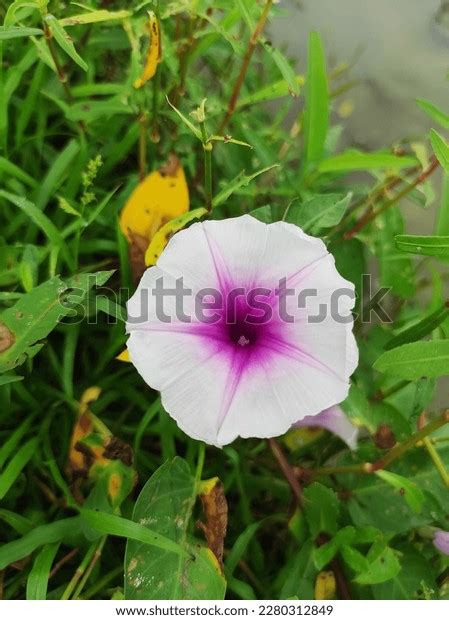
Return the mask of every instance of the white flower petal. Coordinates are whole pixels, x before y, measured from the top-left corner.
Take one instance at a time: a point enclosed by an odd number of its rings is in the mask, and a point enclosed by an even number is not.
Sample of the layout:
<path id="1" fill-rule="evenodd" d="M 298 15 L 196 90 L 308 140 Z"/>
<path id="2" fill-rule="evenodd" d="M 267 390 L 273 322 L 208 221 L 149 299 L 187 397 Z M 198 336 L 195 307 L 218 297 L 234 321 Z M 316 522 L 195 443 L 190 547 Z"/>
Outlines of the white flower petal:
<path id="1" fill-rule="evenodd" d="M 194 437 L 216 445 L 223 445 L 238 437 L 269 437 L 283 434 L 293 423 L 306 416 L 313 416 L 343 400 L 349 390 L 349 377 L 357 364 L 357 349 L 352 332 L 352 322 L 337 321 L 330 314 L 318 323 L 309 323 L 308 316 L 320 310 L 320 303 L 328 306 L 337 287 L 353 290 L 353 285 L 341 278 L 322 241 L 307 235 L 295 226 L 280 222 L 266 226 L 248 215 L 233 219 L 199 223 L 173 236 L 155 267 L 147 270 L 128 306 L 129 320 L 126 328 L 131 334 L 128 343 L 131 359 L 146 382 L 161 392 L 163 405 L 185 432 Z M 234 288 L 268 287 L 271 291 L 270 303 L 276 312 L 267 324 L 253 326 L 247 319 L 247 302 L 240 300 L 236 322 L 230 326 L 223 311 L 217 324 L 206 324 L 195 317 L 193 296 L 184 298 L 184 311 L 193 318 L 190 324 L 175 317 L 176 301 L 175 296 L 164 298 L 164 311 L 176 320 L 170 323 L 162 321 L 152 291 L 162 276 L 165 288 L 173 288 L 180 277 L 195 292 L 205 288 L 216 288 L 225 296 Z M 273 293 L 283 277 L 295 291 L 287 303 L 295 322 L 291 323 L 279 319 L 278 297 Z M 309 287 L 317 288 L 317 296 L 308 301 L 305 308 L 297 308 L 297 293 Z M 354 299 L 342 298 L 342 314 L 350 314 Z M 149 305 L 142 312 L 143 299 Z"/>
<path id="2" fill-rule="evenodd" d="M 339 406 L 333 406 L 313 416 L 307 416 L 292 426 L 297 427 L 318 427 L 323 428 L 333 433 L 342 439 L 350 449 L 355 450 L 357 446 L 358 429 L 352 425 L 343 411 Z"/>

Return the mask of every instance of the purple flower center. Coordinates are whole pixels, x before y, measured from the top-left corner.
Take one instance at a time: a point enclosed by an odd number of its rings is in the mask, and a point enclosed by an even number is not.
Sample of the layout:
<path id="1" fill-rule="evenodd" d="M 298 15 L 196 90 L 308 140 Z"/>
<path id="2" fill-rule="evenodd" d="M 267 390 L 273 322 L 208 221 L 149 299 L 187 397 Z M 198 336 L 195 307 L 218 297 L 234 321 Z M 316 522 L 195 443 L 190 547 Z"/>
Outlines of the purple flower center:
<path id="1" fill-rule="evenodd" d="M 263 330 L 263 326 L 255 324 L 249 321 L 246 312 L 244 313 L 238 313 L 235 322 L 227 324 L 226 327 L 229 339 L 234 344 L 241 347 L 253 347 L 257 342 L 261 334 L 260 335 L 261 327 Z"/>

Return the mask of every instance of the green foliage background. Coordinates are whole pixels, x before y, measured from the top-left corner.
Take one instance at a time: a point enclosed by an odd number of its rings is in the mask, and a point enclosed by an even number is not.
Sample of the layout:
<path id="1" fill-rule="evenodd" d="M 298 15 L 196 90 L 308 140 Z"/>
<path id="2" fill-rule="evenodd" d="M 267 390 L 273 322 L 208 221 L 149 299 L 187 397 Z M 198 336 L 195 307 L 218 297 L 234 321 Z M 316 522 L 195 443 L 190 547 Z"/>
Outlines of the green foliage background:
<path id="1" fill-rule="evenodd" d="M 449 373 L 448 319 L 443 290 L 449 246 L 449 195 L 446 175 L 434 237 L 407 236 L 401 212 L 406 197 L 426 208 L 434 198 L 429 178 L 438 167 L 449 173 L 449 147 L 439 132 L 449 129 L 449 117 L 426 100 L 418 103 L 440 129 L 418 143 L 386 146 L 382 152 L 340 151 L 338 108 L 352 84 L 346 64 L 328 70 L 319 35 L 310 34 L 307 75 L 297 77 L 288 59 L 263 35 L 252 37 L 264 13 L 284 10 L 256 0 L 174 0 L 170 2 L 92 2 L 89 6 L 45 0 L 0 2 L 0 197 L 0 499 L 0 591 L 4 598 L 134 598 L 318 598 L 317 577 L 324 569 L 338 579 L 327 595 L 353 598 L 446 599 L 449 560 L 431 544 L 435 528 L 449 530 L 448 418 L 431 408 L 436 378 Z M 360 289 L 362 274 L 374 263 L 379 286 L 392 287 L 386 304 L 393 323 L 355 321 L 361 358 L 344 411 L 363 432 L 357 451 L 351 452 L 335 436 L 322 432 L 292 431 L 277 444 L 303 489 L 299 502 L 264 440 L 240 440 L 222 450 L 205 447 L 185 436 L 161 408 L 157 394 L 144 385 L 132 366 L 113 359 L 124 349 L 124 299 L 91 303 L 101 286 L 133 288 L 127 244 L 117 225 L 120 212 L 138 181 L 138 168 L 156 169 L 175 151 L 187 173 L 192 209 L 213 203 L 213 219 L 251 212 L 264 221 L 283 219 L 325 239 L 341 273 Z M 66 469 L 70 440 L 84 390 L 99 385 L 102 395 L 90 405 L 96 421 L 90 447 L 99 446 L 109 432 L 134 448 L 134 464 L 111 461 L 85 481 L 83 506 L 70 483 Z M 223 575 L 194 522 L 202 515 L 197 497 L 202 480 L 216 476 L 222 481 L 229 508 Z M 145 29 L 148 9 L 160 17 L 164 53 L 155 77 L 137 92 L 132 83 L 142 72 L 148 40 Z M 239 75 L 243 82 L 226 127 L 219 131 Z M 204 127 L 190 114 L 206 99 Z M 108 490 L 112 475 L 121 489 L 112 499 Z M 136 574 L 134 560 L 144 557 L 144 569 Z M 219 138 L 229 134 L 252 148 Z M 205 163 L 212 166 L 212 185 L 204 173 Z M 73 289 L 77 290 L 77 311 L 73 313 Z M 419 291 L 428 290 L 424 307 Z M 357 313 L 366 303 L 359 297 Z"/>

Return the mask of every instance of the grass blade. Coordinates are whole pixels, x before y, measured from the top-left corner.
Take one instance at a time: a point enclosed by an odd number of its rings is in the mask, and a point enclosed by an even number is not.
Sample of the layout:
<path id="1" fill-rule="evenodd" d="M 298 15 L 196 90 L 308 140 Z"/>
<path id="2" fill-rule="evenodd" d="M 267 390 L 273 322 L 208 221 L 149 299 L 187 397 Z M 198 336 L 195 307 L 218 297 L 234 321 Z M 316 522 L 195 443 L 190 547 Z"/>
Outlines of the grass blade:
<path id="1" fill-rule="evenodd" d="M 50 571 L 60 543 L 56 542 L 44 546 L 36 557 L 28 577 L 26 589 L 26 600 L 46 600 L 48 583 Z"/>

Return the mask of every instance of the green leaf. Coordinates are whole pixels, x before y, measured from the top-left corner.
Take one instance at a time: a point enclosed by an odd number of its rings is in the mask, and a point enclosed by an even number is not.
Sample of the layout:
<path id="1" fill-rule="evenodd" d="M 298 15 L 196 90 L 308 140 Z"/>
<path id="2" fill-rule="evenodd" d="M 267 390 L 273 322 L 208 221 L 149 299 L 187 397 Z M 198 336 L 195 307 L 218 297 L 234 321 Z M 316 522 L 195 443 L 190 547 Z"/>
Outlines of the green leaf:
<path id="1" fill-rule="evenodd" d="M 127 10 L 114 11 L 100 10 L 97 10 L 60 19 L 59 24 L 63 27 L 96 23 L 110 21 L 124 20 L 132 16 L 132 12 Z"/>
<path id="2" fill-rule="evenodd" d="M 0 519 L 1 519 L 17 532 L 22 535 L 27 533 L 33 529 L 33 524 L 30 520 L 23 516 L 12 511 L 4 509 L 0 509 Z"/>
<path id="3" fill-rule="evenodd" d="M 300 92 L 299 85 L 296 74 L 290 63 L 278 48 L 273 47 L 269 42 L 261 40 L 261 42 L 265 50 L 271 57 L 288 85 L 289 92 L 296 96 L 298 96 Z"/>
<path id="4" fill-rule="evenodd" d="M 63 238 L 58 230 L 51 220 L 39 209 L 32 203 L 23 197 L 14 195 L 0 189 L 0 196 L 11 202 L 24 212 L 34 223 L 39 228 L 40 228 L 47 237 L 53 246 L 59 247 L 70 264 L 73 262 L 68 255 L 68 251 Z"/>
<path id="5" fill-rule="evenodd" d="M 249 544 L 257 532 L 259 528 L 263 523 L 264 520 L 249 524 L 242 533 L 238 537 L 229 553 L 226 557 L 225 562 L 225 569 L 227 577 L 233 574 L 240 560 L 242 559 Z"/>
<path id="6" fill-rule="evenodd" d="M 412 264 L 410 257 L 402 253 L 395 247 L 393 239 L 395 234 L 401 234 L 404 229 L 404 224 L 401 213 L 396 209 L 387 209 L 382 215 L 380 220 L 384 226 L 380 226 L 375 238 L 375 245 L 380 264 L 380 284 L 384 287 L 391 287 L 394 294 L 404 299 L 409 299 L 415 294 L 415 270 Z"/>
<path id="7" fill-rule="evenodd" d="M 37 181 L 24 171 L 12 162 L 7 159 L 3 157 L 0 157 L 0 171 L 16 178 L 25 184 L 32 188 L 35 188 L 37 184 Z"/>
<path id="8" fill-rule="evenodd" d="M 366 573 L 369 569 L 369 563 L 365 556 L 361 554 L 358 550 L 348 545 L 343 545 L 340 550 L 341 555 L 344 562 L 353 570 L 358 573 Z"/>
<path id="9" fill-rule="evenodd" d="M 442 181 L 442 185 L 440 206 L 438 210 L 437 218 L 436 222 L 435 233 L 438 236 L 442 236 L 449 235 L 449 175 L 443 175 Z"/>
<path id="10" fill-rule="evenodd" d="M 367 555 L 367 559 L 369 566 L 367 570 L 358 574 L 354 581 L 360 584 L 377 584 L 388 580 L 394 577 L 400 572 L 401 568 L 399 561 L 395 553 L 383 540 L 377 543 L 374 543 Z"/>
<path id="11" fill-rule="evenodd" d="M 71 205 L 66 199 L 62 197 L 58 197 L 58 207 L 61 209 L 65 212 L 76 217 L 81 217 L 81 214 L 73 207 Z"/>
<path id="12" fill-rule="evenodd" d="M 268 101 L 291 94 L 291 90 L 289 84 L 286 80 L 280 80 L 262 88 L 245 97 L 240 98 L 237 104 L 237 108 L 241 108 L 258 103 Z M 295 79 L 298 89 L 305 84 L 305 78 L 301 75 L 296 75 Z"/>
<path id="13" fill-rule="evenodd" d="M 16 449 L 21 439 L 29 429 L 31 424 L 33 420 L 33 416 L 29 416 L 26 420 L 11 433 L 6 441 L 5 440 L 0 449 L 0 470 L 9 457 Z"/>
<path id="14" fill-rule="evenodd" d="M 248 5 L 248 0 L 236 0 L 236 3 L 242 16 L 246 22 L 248 27 L 251 32 L 253 32 L 255 28 L 255 23 L 251 13 L 250 7 Z"/>
<path id="15" fill-rule="evenodd" d="M 38 341 L 44 338 L 53 330 L 60 318 L 66 314 L 60 301 L 60 295 L 65 291 L 66 287 L 60 278 L 56 277 L 33 289 L 16 302 L 16 304 L 3 312 L 0 316 L 0 325 L 3 329 L 7 346 L 0 354 L 0 372 L 5 372 L 24 362 L 27 355 L 33 355 L 33 346 Z"/>
<path id="16" fill-rule="evenodd" d="M 375 369 L 386 374 L 398 377 L 412 381 L 424 377 L 437 377 L 449 374 L 449 340 L 431 340 L 433 341 L 417 342 L 406 344 L 386 352 L 378 358 L 374 364 Z"/>
<path id="17" fill-rule="evenodd" d="M 0 387 L 6 385 L 17 382 L 17 381 L 21 381 L 25 378 L 23 376 L 15 375 L 1 375 L 0 378 Z"/>
<path id="18" fill-rule="evenodd" d="M 398 490 L 400 494 L 408 504 L 413 511 L 418 514 L 421 512 L 425 499 L 423 492 L 412 482 L 403 476 L 401 476 L 392 472 L 384 470 L 379 470 L 375 472 L 378 477 L 385 481 L 393 487 Z"/>
<path id="19" fill-rule="evenodd" d="M 74 312 L 73 304 L 79 305 L 90 288 L 103 285 L 114 271 L 106 271 L 95 274 L 84 273 L 76 275 L 64 282 L 59 277 L 55 277 L 36 287 L 17 301 L 15 305 L 4 311 L 0 316 L 0 326 L 3 330 L 3 336 L 5 344 L 4 350 L 0 354 L 0 372 L 5 372 L 23 363 L 27 356 L 34 356 L 36 343 L 46 337 L 54 328 L 62 318 Z M 71 291 L 71 298 L 66 295 Z"/>
<path id="20" fill-rule="evenodd" d="M 181 120 L 188 128 L 196 138 L 202 142 L 203 140 L 202 135 L 199 129 L 193 125 L 193 123 L 171 103 L 167 96 L 167 101 L 170 106 L 176 113 Z"/>
<path id="21" fill-rule="evenodd" d="M 134 508 L 133 519 L 143 528 L 151 527 L 153 531 L 172 541 L 184 551 L 181 555 L 168 554 L 164 549 L 151 548 L 144 544 L 129 539 L 127 546 L 125 561 L 125 598 L 153 600 L 158 599 L 222 599 L 225 591 L 225 582 L 216 558 L 209 549 L 190 538 L 188 530 L 196 495 L 195 481 L 186 462 L 178 457 L 163 464 L 152 476 L 141 491 Z"/>
<path id="22" fill-rule="evenodd" d="M 59 547 L 59 542 L 56 543 L 45 545 L 36 557 L 28 577 L 26 589 L 26 600 L 46 600 L 49 575 L 53 562 Z"/>
<path id="23" fill-rule="evenodd" d="M 435 575 L 435 569 L 423 555 L 408 546 L 400 549 L 401 555 L 401 571 L 394 577 L 380 584 L 373 585 L 372 589 L 375 599 L 382 600 L 412 600 L 418 598 L 418 594 L 421 594 L 424 584 L 429 588 L 436 590 Z"/>
<path id="24" fill-rule="evenodd" d="M 430 138 L 433 150 L 439 162 L 443 168 L 446 173 L 449 174 L 449 146 L 447 143 L 435 129 L 431 129 L 430 134 Z"/>
<path id="25" fill-rule="evenodd" d="M 415 158 L 408 156 L 397 156 L 390 153 L 363 153 L 355 150 L 351 150 L 344 153 L 336 155 L 322 161 L 318 167 L 319 172 L 347 172 L 363 170 L 391 169 L 396 170 L 409 167 L 416 165 L 417 161 Z"/>
<path id="26" fill-rule="evenodd" d="M 419 340 L 430 334 L 434 330 L 446 319 L 449 314 L 449 307 L 444 305 L 437 309 L 409 327 L 401 331 L 384 345 L 385 350 L 390 350 L 401 345 Z"/>
<path id="27" fill-rule="evenodd" d="M 28 37 L 34 35 L 40 35 L 44 33 L 41 29 L 28 27 L 23 27 L 9 26 L 11 27 L 0 26 L 0 41 L 5 40 L 22 37 Z"/>
<path id="28" fill-rule="evenodd" d="M 336 493 L 329 488 L 315 481 L 304 490 L 304 510 L 311 535 L 315 538 L 319 533 L 335 534 L 338 530 L 338 520 L 340 508 L 338 499 Z"/>
<path id="29" fill-rule="evenodd" d="M 418 106 L 425 112 L 427 113 L 430 118 L 435 121 L 444 128 L 449 130 L 449 116 L 443 112 L 432 103 L 422 99 L 418 99 L 417 102 Z"/>
<path id="30" fill-rule="evenodd" d="M 329 124 L 329 112 L 328 89 L 325 58 L 321 40 L 319 34 L 315 32 L 311 32 L 309 36 L 308 57 L 308 65 L 306 81 L 306 89 L 304 119 L 305 153 L 308 162 L 318 162 L 322 157 Z"/>
<path id="31" fill-rule="evenodd" d="M 140 524 L 125 518 L 104 512 L 83 508 L 80 512 L 82 519 L 90 527 L 104 534 L 123 537 L 160 549 L 172 554 L 178 555 L 187 556 L 186 552 L 182 547 L 172 540 Z"/>
<path id="32" fill-rule="evenodd" d="M 73 104 L 68 108 L 67 117 L 69 120 L 91 122 L 101 119 L 107 118 L 116 115 L 130 115 L 132 111 L 128 104 L 116 98 L 112 98 L 105 101 L 99 101 L 91 100 L 88 102 L 81 102 Z"/>
<path id="33" fill-rule="evenodd" d="M 43 545 L 57 542 L 62 540 L 66 540 L 80 532 L 81 521 L 79 516 L 76 516 L 39 526 L 35 528 L 20 539 L 4 544 L 0 548 L 0 571 L 9 565 L 31 554 L 38 548 Z"/>
<path id="34" fill-rule="evenodd" d="M 280 575 L 282 585 L 279 598 L 283 600 L 295 597 L 305 600 L 312 600 L 314 597 L 314 585 L 317 572 L 313 557 L 313 543 L 310 541 L 306 541 L 299 550 L 294 553 L 289 561 L 284 567 Z"/>
<path id="35" fill-rule="evenodd" d="M 48 169 L 47 173 L 39 186 L 39 191 L 36 198 L 36 206 L 39 210 L 43 210 L 48 203 L 52 195 L 58 188 L 66 176 L 70 174 L 72 164 L 79 152 L 80 146 L 78 142 L 73 139 L 65 145 L 54 159 Z"/>
<path id="36" fill-rule="evenodd" d="M 255 218 L 262 222 L 267 224 L 282 220 L 284 216 L 286 211 L 285 207 L 282 207 L 278 205 L 265 205 L 255 209 L 250 212 L 250 215 Z"/>
<path id="37" fill-rule="evenodd" d="M 216 207 L 225 202 L 229 196 L 230 196 L 242 187 L 246 187 L 254 179 L 260 175 L 279 166 L 279 164 L 274 164 L 256 172 L 251 175 L 246 175 L 244 171 L 240 173 L 233 179 L 229 182 L 225 184 L 225 186 L 213 199 L 212 206 Z"/>
<path id="38" fill-rule="evenodd" d="M 34 10 L 39 10 L 39 4 L 34 0 L 15 0 L 10 3 L 7 9 L 4 19 L 4 26 L 10 26 L 19 20 L 15 14 L 24 8 L 32 10 L 30 11 L 25 11 L 18 17 L 22 17 L 24 13 L 30 13 Z"/>
<path id="39" fill-rule="evenodd" d="M 0 475 L 0 499 L 4 498 L 22 471 L 34 454 L 37 446 L 37 438 L 33 438 L 22 446 L 21 446 L 17 452 Z"/>
<path id="40" fill-rule="evenodd" d="M 339 551 L 339 547 L 338 540 L 334 537 L 328 542 L 314 549 L 313 556 L 316 568 L 320 571 L 332 560 Z"/>
<path id="41" fill-rule="evenodd" d="M 415 449 L 398 461 L 394 468 L 394 472 L 405 477 L 425 493 L 426 499 L 422 510 L 419 514 L 413 511 L 400 494 L 388 483 L 377 476 L 368 476 L 344 475 L 338 477 L 341 484 L 347 488 L 351 488 L 351 496 L 346 505 L 353 523 L 357 528 L 371 525 L 386 533 L 385 535 L 405 533 L 417 527 L 435 522 L 435 518 L 442 518 L 449 513 L 449 496 L 447 489 L 427 452 L 420 449 Z M 449 456 L 449 450 L 445 448 L 438 448 L 444 462 Z"/>
<path id="42" fill-rule="evenodd" d="M 298 225 L 304 230 L 311 234 L 315 234 L 323 228 L 329 228 L 339 223 L 343 216 L 352 198 L 352 194 L 348 193 L 345 197 L 340 194 L 329 194 L 317 195 L 301 205 L 295 204 L 289 207 L 284 215 L 284 221 Z"/>
<path id="43" fill-rule="evenodd" d="M 449 257 L 449 236 L 429 236 L 407 235 L 396 235 L 395 242 L 397 248 L 402 251 L 420 255 L 434 256 L 440 258 L 444 258 Z"/>
<path id="44" fill-rule="evenodd" d="M 87 63 L 83 60 L 77 52 L 70 36 L 66 32 L 63 27 L 53 15 L 47 13 L 45 20 L 52 34 L 59 45 L 72 60 L 86 72 L 88 69 Z"/>

